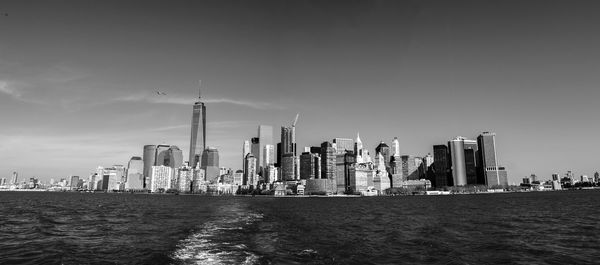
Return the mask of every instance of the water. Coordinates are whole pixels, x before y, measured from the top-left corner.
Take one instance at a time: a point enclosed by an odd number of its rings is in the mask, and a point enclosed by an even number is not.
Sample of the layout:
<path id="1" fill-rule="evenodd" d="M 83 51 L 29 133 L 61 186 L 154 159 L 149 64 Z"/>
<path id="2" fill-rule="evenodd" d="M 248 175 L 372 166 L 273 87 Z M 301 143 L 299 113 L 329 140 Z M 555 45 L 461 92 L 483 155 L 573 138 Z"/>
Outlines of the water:
<path id="1" fill-rule="evenodd" d="M 550 192 L 445 196 L 376 197 L 354 198 L 205 197 L 199 196 L 14 192 L 0 192 L 0 264 L 288 264 L 498 264 L 502 263 L 525 264 L 595 264 L 600 256 L 600 191 Z"/>

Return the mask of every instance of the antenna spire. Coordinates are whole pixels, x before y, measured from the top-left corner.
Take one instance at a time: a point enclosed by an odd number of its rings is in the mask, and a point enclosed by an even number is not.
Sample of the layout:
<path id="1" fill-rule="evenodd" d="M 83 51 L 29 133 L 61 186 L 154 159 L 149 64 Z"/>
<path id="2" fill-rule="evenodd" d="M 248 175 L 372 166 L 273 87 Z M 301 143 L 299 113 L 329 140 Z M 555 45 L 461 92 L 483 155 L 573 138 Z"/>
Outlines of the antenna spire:
<path id="1" fill-rule="evenodd" d="M 199 92 L 199 97 L 197 98 L 201 99 L 201 80 L 199 80 L 199 88 L 198 86 Z"/>

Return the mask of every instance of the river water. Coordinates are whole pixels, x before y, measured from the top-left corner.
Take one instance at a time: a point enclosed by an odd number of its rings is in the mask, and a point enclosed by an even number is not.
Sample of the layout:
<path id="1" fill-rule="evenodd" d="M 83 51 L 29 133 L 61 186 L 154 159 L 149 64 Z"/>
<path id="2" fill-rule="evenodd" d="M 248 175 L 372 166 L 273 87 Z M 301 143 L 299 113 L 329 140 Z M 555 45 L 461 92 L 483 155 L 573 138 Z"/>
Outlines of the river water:
<path id="1" fill-rule="evenodd" d="M 598 264 L 600 260 L 600 190 L 467 195 L 339 198 L 211 197 L 185 195 L 109 194 L 33 192 L 0 192 L 0 264 L 488 264 Z"/>

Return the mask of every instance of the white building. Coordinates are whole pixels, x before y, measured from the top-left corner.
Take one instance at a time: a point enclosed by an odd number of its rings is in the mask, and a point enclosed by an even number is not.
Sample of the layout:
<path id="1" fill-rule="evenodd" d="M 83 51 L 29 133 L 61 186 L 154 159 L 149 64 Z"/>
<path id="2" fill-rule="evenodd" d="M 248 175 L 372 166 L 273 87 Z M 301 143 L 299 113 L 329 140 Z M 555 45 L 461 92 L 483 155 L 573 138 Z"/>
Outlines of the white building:
<path id="1" fill-rule="evenodd" d="M 171 182 L 173 177 L 173 170 L 171 167 L 160 165 L 162 166 L 152 166 L 151 175 L 151 192 L 157 192 L 164 191 L 168 190 L 171 186 Z"/>

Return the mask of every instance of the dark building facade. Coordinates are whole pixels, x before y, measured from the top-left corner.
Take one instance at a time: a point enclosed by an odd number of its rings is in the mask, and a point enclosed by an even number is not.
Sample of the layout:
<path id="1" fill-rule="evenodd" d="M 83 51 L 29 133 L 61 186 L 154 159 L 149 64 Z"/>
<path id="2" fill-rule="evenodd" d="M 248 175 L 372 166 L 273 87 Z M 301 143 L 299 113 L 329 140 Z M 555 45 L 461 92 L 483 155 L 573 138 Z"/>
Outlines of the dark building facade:
<path id="1" fill-rule="evenodd" d="M 389 173 L 390 163 L 390 150 L 389 146 L 382 141 L 375 149 L 376 150 L 376 154 L 379 153 L 381 153 L 384 158 L 384 161 L 386 169 Z"/>
<path id="2" fill-rule="evenodd" d="M 321 179 L 329 179 L 331 187 L 329 190 L 333 192 L 333 191 L 337 191 L 336 172 L 336 149 L 332 147 L 332 143 L 328 142 L 323 142 L 321 145 Z"/>
<path id="3" fill-rule="evenodd" d="M 451 164 L 448 146 L 444 145 L 434 145 L 433 148 L 434 157 L 433 168 L 433 184 L 436 188 L 440 188 L 453 185 L 452 181 L 452 177 L 450 173 L 450 166 Z"/>

